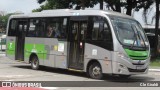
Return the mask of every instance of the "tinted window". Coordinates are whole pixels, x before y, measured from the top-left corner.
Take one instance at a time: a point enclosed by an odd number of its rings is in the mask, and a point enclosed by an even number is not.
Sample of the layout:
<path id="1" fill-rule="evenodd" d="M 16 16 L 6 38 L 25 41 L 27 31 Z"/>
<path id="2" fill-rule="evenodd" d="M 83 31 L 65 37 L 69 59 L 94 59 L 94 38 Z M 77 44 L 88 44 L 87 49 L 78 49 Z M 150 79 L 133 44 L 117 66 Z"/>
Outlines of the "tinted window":
<path id="1" fill-rule="evenodd" d="M 43 37 L 44 35 L 44 29 L 45 23 L 43 19 L 30 19 L 29 28 L 27 36 L 32 37 Z"/>
<path id="2" fill-rule="evenodd" d="M 89 26 L 87 34 L 88 32 L 87 37 L 88 40 L 89 38 L 93 40 L 111 40 L 111 32 L 109 26 L 109 25 L 105 19 L 106 18 L 100 17 L 93 17 L 91 21 L 90 19 Z"/>
<path id="3" fill-rule="evenodd" d="M 10 23 L 9 27 L 8 36 L 16 36 L 16 32 L 17 24 L 17 20 L 11 20 Z"/>
<path id="4" fill-rule="evenodd" d="M 112 35 L 110 27 L 108 22 L 106 18 L 98 16 L 94 16 L 96 17 L 89 17 L 88 27 L 87 29 L 86 42 L 92 44 L 103 48 L 109 50 L 113 50 L 113 46 Z"/>
<path id="5" fill-rule="evenodd" d="M 67 18 L 48 18 L 47 21 L 47 26 L 46 30 L 47 28 L 46 33 L 46 37 L 53 38 L 65 39 L 66 38 L 67 24 Z"/>

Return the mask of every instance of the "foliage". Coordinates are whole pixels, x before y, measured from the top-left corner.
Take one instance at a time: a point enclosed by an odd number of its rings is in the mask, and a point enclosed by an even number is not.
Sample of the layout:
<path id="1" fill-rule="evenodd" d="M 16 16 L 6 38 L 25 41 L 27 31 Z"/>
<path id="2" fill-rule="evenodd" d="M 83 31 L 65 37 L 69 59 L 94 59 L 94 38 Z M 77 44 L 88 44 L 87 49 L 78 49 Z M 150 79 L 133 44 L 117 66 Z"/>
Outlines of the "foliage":
<path id="1" fill-rule="evenodd" d="M 107 4 L 107 6 L 105 6 L 109 9 L 112 9 L 114 11 L 121 12 L 122 6 L 125 10 L 126 8 L 126 14 L 130 15 L 132 14 L 132 10 L 135 9 L 135 11 L 137 11 L 142 8 L 144 8 L 145 12 L 147 11 L 147 10 L 154 1 L 152 0 L 37 0 L 37 2 L 41 4 L 41 3 L 46 2 L 44 5 L 40 6 L 40 8 L 33 10 L 34 11 L 32 12 L 45 10 L 50 9 L 60 9 L 69 8 L 73 8 L 74 4 L 76 7 L 73 9 L 85 9 L 85 7 L 95 7 L 93 6 L 99 3 L 100 3 L 100 9 L 103 9 L 103 2 L 106 2 Z"/>
<path id="2" fill-rule="evenodd" d="M 5 32 L 6 29 L 9 16 L 13 14 L 8 14 L 6 15 L 0 16 L 0 27 L 1 31 L 0 32 Z"/>
<path id="3" fill-rule="evenodd" d="M 43 10 L 52 9 L 64 9 L 68 8 L 71 9 L 72 7 L 72 10 L 74 5 L 77 6 L 73 9 L 77 9 L 75 10 L 83 8 L 81 9 L 84 9 L 86 7 L 95 7 L 93 6 L 99 2 L 96 0 L 37 0 L 39 4 L 43 4 L 41 3 L 45 2 L 45 4 L 40 6 L 40 8 L 32 10 L 34 11 L 32 12 L 38 12 Z"/>
<path id="4" fill-rule="evenodd" d="M 156 66 L 160 67 L 160 57 L 155 58 L 157 59 L 151 60 L 150 65 L 151 66 Z"/>

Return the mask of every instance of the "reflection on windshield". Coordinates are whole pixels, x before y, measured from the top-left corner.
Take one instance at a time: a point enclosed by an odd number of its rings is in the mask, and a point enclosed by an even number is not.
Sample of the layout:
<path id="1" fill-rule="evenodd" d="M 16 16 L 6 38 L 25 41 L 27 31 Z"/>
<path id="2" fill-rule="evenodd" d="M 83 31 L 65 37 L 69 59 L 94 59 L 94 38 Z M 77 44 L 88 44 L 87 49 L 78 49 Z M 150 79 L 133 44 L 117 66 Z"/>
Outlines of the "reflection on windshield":
<path id="1" fill-rule="evenodd" d="M 140 47 L 144 47 L 148 46 L 148 41 L 145 35 L 141 26 L 138 22 L 134 21 L 135 20 L 121 18 L 115 17 L 111 17 L 111 20 L 113 24 L 114 29 L 117 35 L 120 42 L 124 45 L 128 45 L 133 47 L 134 46 Z"/>

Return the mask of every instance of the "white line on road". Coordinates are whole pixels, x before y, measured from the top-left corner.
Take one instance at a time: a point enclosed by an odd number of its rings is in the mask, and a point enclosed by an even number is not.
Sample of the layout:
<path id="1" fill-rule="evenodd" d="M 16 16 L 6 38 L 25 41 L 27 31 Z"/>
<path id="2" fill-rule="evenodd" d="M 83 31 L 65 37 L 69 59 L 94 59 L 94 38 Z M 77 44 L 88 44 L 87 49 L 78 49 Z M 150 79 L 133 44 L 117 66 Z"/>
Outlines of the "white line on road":
<path id="1" fill-rule="evenodd" d="M 28 77 L 32 75 L 0 75 L 0 77 L 12 78 L 13 77 Z"/>
<path id="2" fill-rule="evenodd" d="M 160 69 L 149 69 L 149 71 L 153 71 L 160 72 Z"/>
<path id="3" fill-rule="evenodd" d="M 59 88 L 56 87 L 40 87 L 40 88 L 50 90 L 54 90 Z"/>

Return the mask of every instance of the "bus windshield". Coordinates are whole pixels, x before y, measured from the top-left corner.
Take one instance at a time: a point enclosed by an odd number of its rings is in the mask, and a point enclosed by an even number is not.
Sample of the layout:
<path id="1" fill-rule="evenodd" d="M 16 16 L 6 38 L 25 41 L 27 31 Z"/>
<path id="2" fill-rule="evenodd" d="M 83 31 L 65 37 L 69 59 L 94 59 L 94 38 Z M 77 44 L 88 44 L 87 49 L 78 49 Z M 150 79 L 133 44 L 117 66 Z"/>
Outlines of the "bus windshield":
<path id="1" fill-rule="evenodd" d="M 144 32 L 141 26 L 137 21 L 130 19 L 123 18 L 117 17 L 115 17 L 111 16 L 110 19 L 111 17 L 111 21 L 113 25 L 113 27 L 116 33 L 117 37 L 121 43 L 121 44 L 126 45 L 132 47 L 148 47 L 149 44 Z"/>

